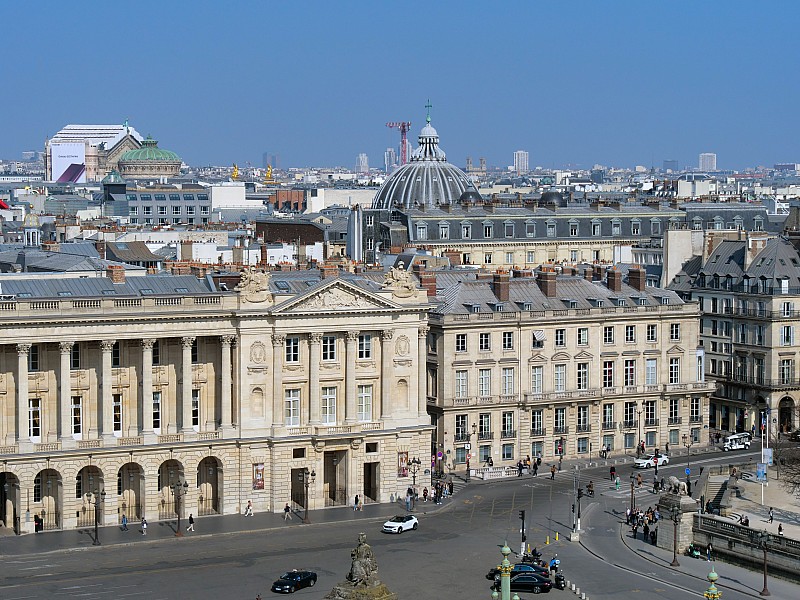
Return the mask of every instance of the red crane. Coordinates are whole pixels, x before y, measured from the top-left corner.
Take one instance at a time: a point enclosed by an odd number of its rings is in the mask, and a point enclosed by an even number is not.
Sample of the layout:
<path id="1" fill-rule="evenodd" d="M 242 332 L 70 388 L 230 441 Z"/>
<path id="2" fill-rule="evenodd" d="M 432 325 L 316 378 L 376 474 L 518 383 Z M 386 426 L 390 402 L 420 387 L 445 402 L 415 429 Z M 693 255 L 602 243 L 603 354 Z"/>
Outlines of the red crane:
<path id="1" fill-rule="evenodd" d="M 396 128 L 400 130 L 401 138 L 400 156 L 401 160 L 401 165 L 405 165 L 407 162 L 407 133 L 411 127 L 411 122 L 387 122 L 386 126 L 390 128 Z"/>

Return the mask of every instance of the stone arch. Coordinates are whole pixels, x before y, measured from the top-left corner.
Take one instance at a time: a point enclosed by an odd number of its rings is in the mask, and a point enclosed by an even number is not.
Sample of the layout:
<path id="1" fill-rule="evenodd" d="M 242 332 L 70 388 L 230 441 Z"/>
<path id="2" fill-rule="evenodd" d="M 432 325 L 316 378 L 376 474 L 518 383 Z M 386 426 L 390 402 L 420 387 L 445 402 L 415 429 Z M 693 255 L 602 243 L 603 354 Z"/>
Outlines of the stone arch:
<path id="1" fill-rule="evenodd" d="M 98 466 L 89 464 L 77 472 L 71 488 L 69 480 L 65 480 L 65 490 L 66 498 L 74 498 L 74 503 L 77 522 L 77 527 L 88 527 L 94 525 L 95 515 L 95 508 L 94 503 L 104 490 L 108 495 L 114 491 L 106 489 L 103 473 Z"/>
<path id="2" fill-rule="evenodd" d="M 157 484 L 158 492 L 158 515 L 160 520 L 170 519 L 176 516 L 179 505 L 174 495 L 173 488 L 174 484 L 182 483 L 186 481 L 183 463 L 175 459 L 169 459 L 161 463 L 158 470 L 158 480 Z"/>
<path id="3" fill-rule="evenodd" d="M 118 498 L 117 509 L 117 521 L 122 522 L 123 515 L 130 521 L 139 520 L 144 516 L 145 498 L 145 479 L 144 470 L 140 464 L 135 462 L 127 462 L 119 467 L 117 474 L 116 494 Z"/>
<path id="4" fill-rule="evenodd" d="M 219 459 L 213 456 L 207 456 L 198 463 L 196 480 L 197 484 L 197 514 L 202 515 L 221 514 L 222 510 L 223 470 L 223 464 Z"/>
<path id="5" fill-rule="evenodd" d="M 63 482 L 60 472 L 51 468 L 46 468 L 36 474 L 33 481 L 32 500 L 30 505 L 31 521 L 42 530 L 60 529 L 62 523 L 63 489 Z"/>
<path id="6" fill-rule="evenodd" d="M 778 431 L 781 433 L 790 433 L 795 428 L 796 414 L 796 404 L 793 398 L 789 396 L 785 396 L 781 398 L 778 407 Z"/>
<path id="7" fill-rule="evenodd" d="M 20 517 L 19 513 L 20 499 L 20 481 L 14 473 L 10 472 L 0 472 L 0 522 L 4 527 L 13 529 L 14 533 L 20 534 Z"/>

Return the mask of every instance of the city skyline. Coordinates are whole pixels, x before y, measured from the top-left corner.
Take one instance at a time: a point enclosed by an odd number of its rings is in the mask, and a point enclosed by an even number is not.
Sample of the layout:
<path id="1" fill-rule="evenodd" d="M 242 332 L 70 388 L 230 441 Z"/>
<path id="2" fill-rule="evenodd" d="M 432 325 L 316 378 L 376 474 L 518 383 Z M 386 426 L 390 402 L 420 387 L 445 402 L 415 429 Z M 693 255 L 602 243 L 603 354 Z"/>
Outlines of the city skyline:
<path id="1" fill-rule="evenodd" d="M 789 2 L 771 3 L 768 10 L 743 2 L 729 2 L 727 11 L 684 1 L 665 7 L 625 1 L 601 6 L 583 1 L 565 5 L 503 3 L 486 7 L 444 1 L 433 6 L 412 1 L 397 7 L 358 2 L 342 7 L 248 6 L 248 19 L 234 18 L 243 11 L 206 2 L 161 4 L 146 0 L 133 7 L 110 5 L 79 12 L 53 2 L 33 29 L 12 26 L 7 30 L 5 76 L 13 84 L 0 117 L 0 157 L 14 158 L 29 150 L 42 151 L 44 140 L 69 123 L 94 124 L 129 123 L 193 165 L 261 163 L 265 149 L 281 155 L 281 167 L 353 165 L 353 157 L 363 152 L 377 165 L 387 148 L 399 146 L 399 133 L 384 126 L 387 121 L 412 121 L 409 138 L 413 145 L 425 121 L 425 104 L 430 97 L 432 121 L 450 162 L 463 167 L 467 157 L 486 157 L 488 165 L 506 166 L 515 149 L 527 149 L 530 167 L 653 166 L 674 159 L 683 167 L 696 165 L 700 152 L 717 153 L 721 170 L 798 161 L 792 141 L 798 134 L 791 102 L 800 84 L 779 74 L 791 69 L 792 26 L 800 8 Z M 129 47 L 118 52 L 97 52 L 98 37 L 117 29 Z M 780 93 L 768 93 L 742 76 L 755 71 L 763 81 L 780 78 Z M 29 17 L 23 4 L 6 7 L 9 24 Z M 64 28 L 85 30 L 88 34 L 64 40 Z M 425 43 L 411 43 L 422 30 Z"/>

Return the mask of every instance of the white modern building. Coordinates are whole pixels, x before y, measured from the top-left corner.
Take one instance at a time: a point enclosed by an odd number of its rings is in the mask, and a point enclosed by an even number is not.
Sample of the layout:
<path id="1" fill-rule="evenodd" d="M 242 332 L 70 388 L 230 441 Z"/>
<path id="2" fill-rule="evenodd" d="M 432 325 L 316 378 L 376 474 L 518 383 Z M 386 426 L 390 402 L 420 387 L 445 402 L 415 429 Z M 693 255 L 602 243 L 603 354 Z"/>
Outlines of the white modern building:
<path id="1" fill-rule="evenodd" d="M 529 169 L 529 155 L 527 151 L 519 150 L 514 153 L 514 171 L 518 174 L 526 173 Z"/>
<path id="2" fill-rule="evenodd" d="M 717 157 L 715 153 L 701 153 L 699 156 L 699 170 L 701 171 L 712 172 L 717 170 Z"/>

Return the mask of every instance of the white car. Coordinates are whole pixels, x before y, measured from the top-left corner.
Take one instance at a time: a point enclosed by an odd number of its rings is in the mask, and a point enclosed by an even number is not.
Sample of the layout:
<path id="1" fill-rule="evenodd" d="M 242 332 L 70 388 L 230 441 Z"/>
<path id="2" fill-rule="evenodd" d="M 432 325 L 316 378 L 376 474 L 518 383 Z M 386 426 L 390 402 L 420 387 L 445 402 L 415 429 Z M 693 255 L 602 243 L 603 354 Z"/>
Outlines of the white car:
<path id="1" fill-rule="evenodd" d="M 397 533 L 399 534 L 409 529 L 414 530 L 418 530 L 418 520 L 416 516 L 412 515 L 398 515 L 383 524 L 382 531 L 386 533 Z"/>
<path id="2" fill-rule="evenodd" d="M 656 466 L 656 463 L 659 467 L 669 463 L 669 457 L 664 454 L 654 455 L 656 454 L 649 454 L 636 459 L 634 465 L 637 468 L 650 468 Z"/>

